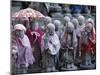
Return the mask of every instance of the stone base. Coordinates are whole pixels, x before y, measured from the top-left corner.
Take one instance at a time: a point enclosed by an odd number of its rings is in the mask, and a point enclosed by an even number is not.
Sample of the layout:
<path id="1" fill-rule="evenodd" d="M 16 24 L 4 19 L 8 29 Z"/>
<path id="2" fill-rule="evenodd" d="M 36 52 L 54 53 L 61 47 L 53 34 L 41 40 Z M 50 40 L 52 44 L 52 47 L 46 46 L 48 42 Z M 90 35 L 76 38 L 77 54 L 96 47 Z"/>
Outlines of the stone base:
<path id="1" fill-rule="evenodd" d="M 61 70 L 65 71 L 69 70 L 67 71 L 72 70 L 77 70 L 78 69 L 77 66 L 73 66 L 73 67 L 66 68 L 62 67 Z"/>
<path id="2" fill-rule="evenodd" d="M 80 64 L 80 68 L 88 69 L 92 69 L 95 68 L 95 64 L 88 65 Z"/>

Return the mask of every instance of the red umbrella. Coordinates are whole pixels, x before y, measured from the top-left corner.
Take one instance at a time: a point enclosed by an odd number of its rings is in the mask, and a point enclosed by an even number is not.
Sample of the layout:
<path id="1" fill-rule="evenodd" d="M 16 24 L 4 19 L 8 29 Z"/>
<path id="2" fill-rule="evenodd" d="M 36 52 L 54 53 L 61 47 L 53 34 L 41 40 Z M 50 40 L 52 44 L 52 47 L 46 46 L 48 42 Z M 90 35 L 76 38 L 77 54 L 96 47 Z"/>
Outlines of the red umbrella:
<path id="1" fill-rule="evenodd" d="M 40 12 L 30 8 L 26 8 L 26 9 L 21 10 L 17 12 L 12 15 L 12 20 L 16 20 L 17 19 L 30 21 L 37 18 L 44 18 L 45 16 L 41 13 Z"/>

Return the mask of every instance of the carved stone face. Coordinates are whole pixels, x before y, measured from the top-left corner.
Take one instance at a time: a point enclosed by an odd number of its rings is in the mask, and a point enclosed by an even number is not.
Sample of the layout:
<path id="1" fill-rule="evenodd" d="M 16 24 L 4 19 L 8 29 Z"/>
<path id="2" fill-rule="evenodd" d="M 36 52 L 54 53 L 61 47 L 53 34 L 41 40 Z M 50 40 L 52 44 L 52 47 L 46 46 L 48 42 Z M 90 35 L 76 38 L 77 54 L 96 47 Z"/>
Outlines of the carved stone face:
<path id="1" fill-rule="evenodd" d="M 21 38 L 25 37 L 24 36 L 24 30 L 17 30 L 15 31 L 16 35 L 17 36 Z"/>
<path id="2" fill-rule="evenodd" d="M 49 29 L 48 27 L 48 32 L 51 36 L 52 35 L 54 34 L 54 30 L 53 29 Z"/>
<path id="3" fill-rule="evenodd" d="M 72 33 L 74 29 L 74 26 L 72 22 L 68 22 L 68 25 L 66 26 L 67 28 L 67 33 Z"/>
<path id="4" fill-rule="evenodd" d="M 69 34 L 73 32 L 73 29 L 72 29 L 68 27 L 67 28 L 67 33 L 69 33 Z"/>
<path id="5" fill-rule="evenodd" d="M 37 30 L 39 26 L 39 24 L 36 20 L 36 22 L 33 22 L 31 25 L 32 30 Z"/>
<path id="6" fill-rule="evenodd" d="M 37 22 L 35 22 L 34 26 L 35 24 L 35 30 L 37 30 L 39 26 L 39 23 Z"/>
<path id="7" fill-rule="evenodd" d="M 77 29 L 79 25 L 79 23 L 77 19 L 75 17 L 74 19 L 73 17 L 72 22 L 74 25 L 75 29 Z"/>
<path id="8" fill-rule="evenodd" d="M 85 27 L 85 29 L 87 32 L 91 32 L 93 27 L 91 23 L 87 23 Z"/>
<path id="9" fill-rule="evenodd" d="M 47 29 L 48 27 L 48 34 L 53 35 L 55 31 L 55 25 L 51 23 L 49 23 Z"/>
<path id="10" fill-rule="evenodd" d="M 81 14 L 78 18 L 79 24 L 80 26 L 84 25 L 85 20 L 84 16 L 81 16 Z"/>
<path id="11" fill-rule="evenodd" d="M 55 30 L 56 31 L 58 31 L 60 28 L 61 22 L 58 20 L 54 20 Z"/>

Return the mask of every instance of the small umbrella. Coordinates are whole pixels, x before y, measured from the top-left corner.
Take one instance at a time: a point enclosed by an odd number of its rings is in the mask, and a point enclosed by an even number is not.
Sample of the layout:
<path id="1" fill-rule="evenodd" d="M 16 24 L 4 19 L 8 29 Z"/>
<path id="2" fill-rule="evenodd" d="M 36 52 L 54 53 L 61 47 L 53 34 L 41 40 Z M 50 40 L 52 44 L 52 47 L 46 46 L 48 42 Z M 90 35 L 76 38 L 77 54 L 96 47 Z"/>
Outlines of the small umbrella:
<path id="1" fill-rule="evenodd" d="M 30 21 L 37 18 L 44 18 L 45 16 L 41 13 L 40 12 L 30 8 L 26 8 L 26 9 L 21 10 L 17 12 L 12 15 L 12 20 L 16 20 L 17 19 Z"/>

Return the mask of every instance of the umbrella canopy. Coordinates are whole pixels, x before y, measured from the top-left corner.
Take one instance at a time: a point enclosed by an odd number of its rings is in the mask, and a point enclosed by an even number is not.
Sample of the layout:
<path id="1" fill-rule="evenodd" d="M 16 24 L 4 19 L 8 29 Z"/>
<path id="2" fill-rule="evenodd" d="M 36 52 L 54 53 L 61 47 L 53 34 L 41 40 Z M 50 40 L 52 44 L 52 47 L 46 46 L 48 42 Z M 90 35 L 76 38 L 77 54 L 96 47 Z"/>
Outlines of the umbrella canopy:
<path id="1" fill-rule="evenodd" d="M 30 21 L 37 18 L 44 18 L 45 16 L 41 13 L 40 12 L 30 8 L 26 8 L 26 9 L 21 10 L 17 12 L 12 15 L 12 20 L 14 20 L 19 19 L 24 21 L 25 20 Z"/>

